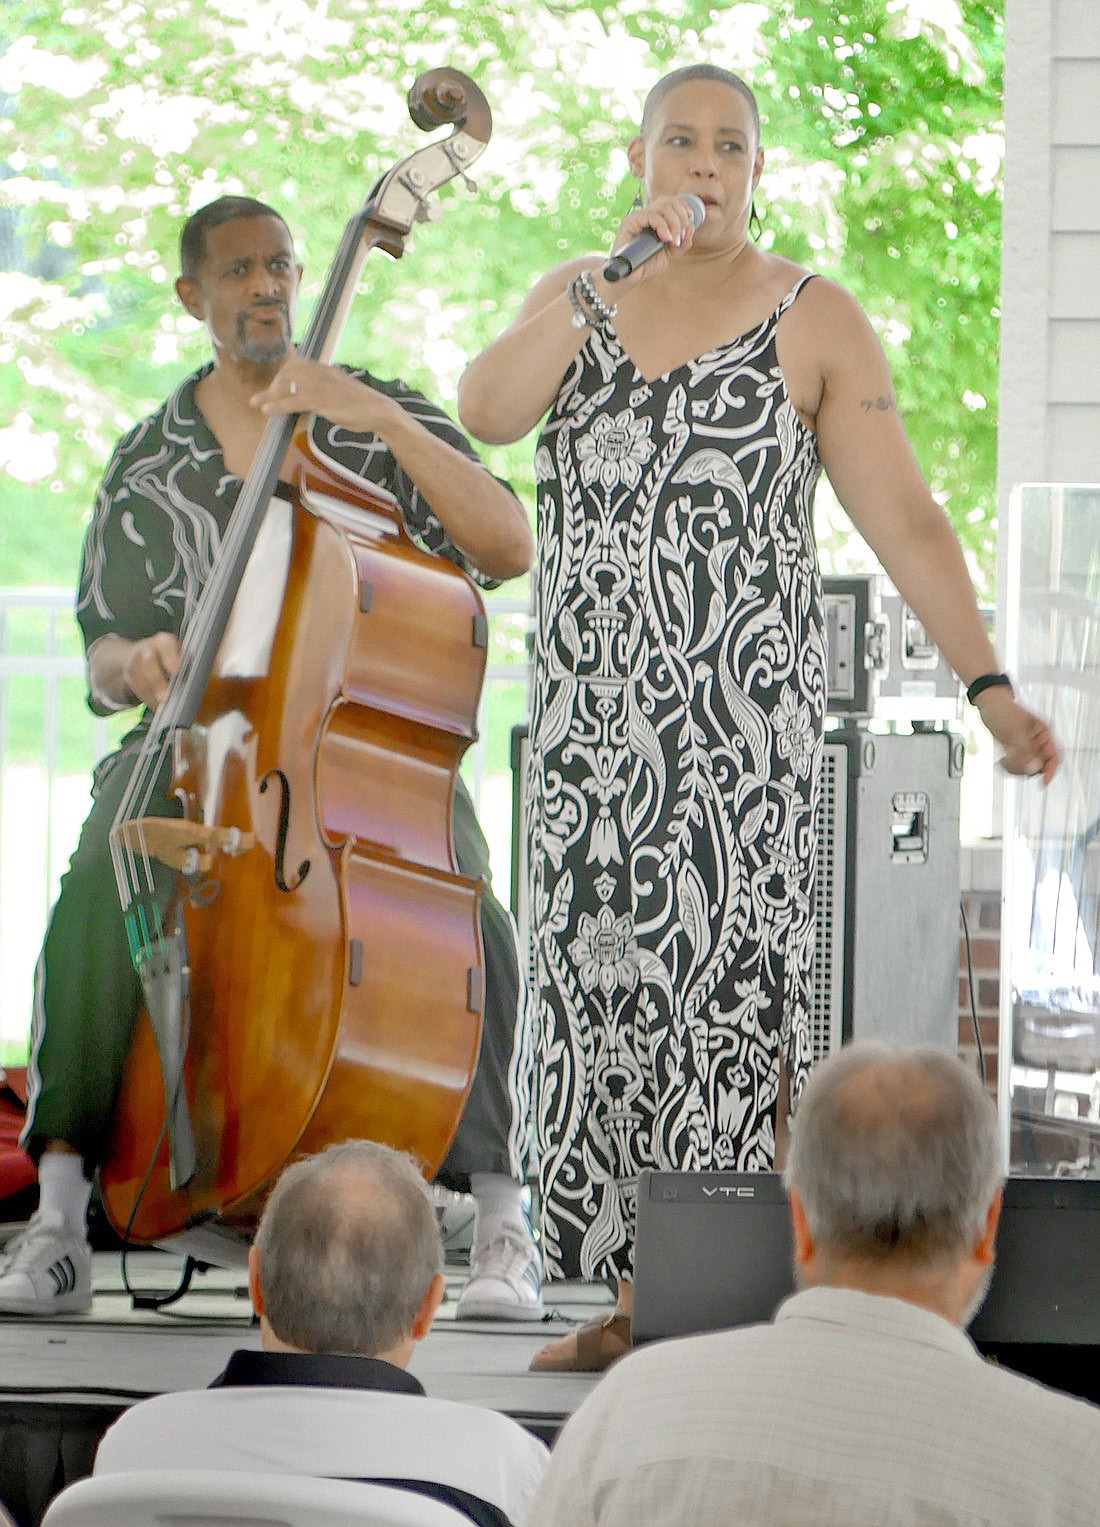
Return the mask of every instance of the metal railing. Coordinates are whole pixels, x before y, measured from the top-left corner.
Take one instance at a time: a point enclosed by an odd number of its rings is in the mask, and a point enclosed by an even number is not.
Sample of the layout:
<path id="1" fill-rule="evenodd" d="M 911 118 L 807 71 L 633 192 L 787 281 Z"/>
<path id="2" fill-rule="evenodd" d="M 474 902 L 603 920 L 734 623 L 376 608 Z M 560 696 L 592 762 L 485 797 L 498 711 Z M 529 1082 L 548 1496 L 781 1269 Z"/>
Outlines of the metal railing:
<path id="1" fill-rule="evenodd" d="M 83 650 L 73 613 L 73 592 L 64 588 L 0 589 L 0 1063 L 20 1061 L 29 1024 L 35 962 L 58 885 L 88 808 L 92 769 L 132 721 L 132 713 L 106 719 L 93 717 L 86 707 Z M 511 793 L 507 741 L 511 721 L 527 714 L 526 600 L 489 594 L 490 647 L 477 741 L 470 749 L 463 769 L 491 847 L 496 892 L 507 905 L 510 876 Z"/>

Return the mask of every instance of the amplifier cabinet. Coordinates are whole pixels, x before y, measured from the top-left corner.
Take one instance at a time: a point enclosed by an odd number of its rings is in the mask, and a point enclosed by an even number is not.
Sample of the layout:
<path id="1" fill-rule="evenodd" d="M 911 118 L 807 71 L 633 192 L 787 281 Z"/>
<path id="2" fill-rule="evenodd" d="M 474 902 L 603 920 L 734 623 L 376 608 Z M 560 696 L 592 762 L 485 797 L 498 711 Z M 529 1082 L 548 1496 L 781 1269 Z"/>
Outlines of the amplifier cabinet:
<path id="1" fill-rule="evenodd" d="M 957 995 L 960 853 L 959 827 L 960 785 L 966 745 L 957 730 L 871 732 L 862 726 L 845 726 L 826 733 L 818 813 L 817 924 L 813 978 L 812 1028 L 815 1060 L 832 1052 L 852 1037 L 926 1045 L 957 1052 Z"/>
<path id="2" fill-rule="evenodd" d="M 829 716 L 902 721 L 955 721 L 960 714 L 961 692 L 959 681 L 914 614 L 883 573 L 822 576 L 822 587 L 827 665 L 827 700 Z"/>

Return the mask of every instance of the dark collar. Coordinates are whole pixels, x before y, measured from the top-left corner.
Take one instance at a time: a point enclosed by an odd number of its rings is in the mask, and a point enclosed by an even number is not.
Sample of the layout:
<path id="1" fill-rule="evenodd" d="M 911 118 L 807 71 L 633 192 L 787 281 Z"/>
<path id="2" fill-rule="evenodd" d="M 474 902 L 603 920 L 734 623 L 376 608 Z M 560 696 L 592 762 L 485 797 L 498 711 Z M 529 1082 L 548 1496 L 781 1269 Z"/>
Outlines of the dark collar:
<path id="1" fill-rule="evenodd" d="M 361 1389 L 424 1396 L 425 1392 L 420 1382 L 405 1370 L 378 1358 L 354 1355 L 236 1350 L 232 1354 L 226 1368 L 209 1387 L 236 1387 L 283 1386 Z"/>

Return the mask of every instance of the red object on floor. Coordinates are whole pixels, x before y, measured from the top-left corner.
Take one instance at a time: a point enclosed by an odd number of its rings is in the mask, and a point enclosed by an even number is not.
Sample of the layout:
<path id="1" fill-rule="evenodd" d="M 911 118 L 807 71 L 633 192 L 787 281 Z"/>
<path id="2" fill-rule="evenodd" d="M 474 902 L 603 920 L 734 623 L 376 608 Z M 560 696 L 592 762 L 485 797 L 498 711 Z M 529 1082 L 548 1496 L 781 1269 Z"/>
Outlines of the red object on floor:
<path id="1" fill-rule="evenodd" d="M 18 1146 L 18 1139 L 24 1122 L 26 1095 L 26 1067 L 0 1068 L 0 1218 L 7 1218 L 8 1201 L 36 1184 L 36 1171 L 30 1156 Z"/>

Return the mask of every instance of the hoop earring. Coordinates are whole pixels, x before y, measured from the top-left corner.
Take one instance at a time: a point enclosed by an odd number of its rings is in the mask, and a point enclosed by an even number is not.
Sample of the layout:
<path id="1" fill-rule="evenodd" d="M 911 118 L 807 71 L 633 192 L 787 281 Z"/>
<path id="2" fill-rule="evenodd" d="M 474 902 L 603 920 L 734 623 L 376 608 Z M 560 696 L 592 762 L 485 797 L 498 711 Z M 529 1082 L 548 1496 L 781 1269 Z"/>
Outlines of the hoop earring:
<path id="1" fill-rule="evenodd" d="M 748 230 L 751 238 L 756 242 L 758 242 L 764 230 L 764 224 L 757 212 L 755 205 L 755 200 L 750 204 L 750 215 L 748 225 Z"/>
<path id="2" fill-rule="evenodd" d="M 630 210 L 638 210 L 645 206 L 640 188 L 635 194 Z"/>

